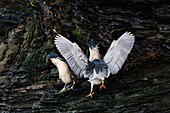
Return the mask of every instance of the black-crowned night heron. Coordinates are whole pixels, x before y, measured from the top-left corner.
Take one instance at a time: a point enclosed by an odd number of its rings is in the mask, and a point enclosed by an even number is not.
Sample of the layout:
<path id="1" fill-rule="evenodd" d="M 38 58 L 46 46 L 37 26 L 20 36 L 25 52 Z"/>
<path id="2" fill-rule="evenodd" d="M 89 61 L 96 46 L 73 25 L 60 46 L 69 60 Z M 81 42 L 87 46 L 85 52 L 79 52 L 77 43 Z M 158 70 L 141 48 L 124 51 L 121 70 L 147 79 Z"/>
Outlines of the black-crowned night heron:
<path id="1" fill-rule="evenodd" d="M 71 88 L 67 88 L 67 90 L 73 89 L 73 87 L 75 83 L 74 79 L 75 79 L 74 75 L 70 72 L 68 65 L 64 62 L 62 58 L 58 58 L 60 57 L 58 55 L 54 53 L 50 53 L 49 57 L 53 64 L 56 65 L 57 69 L 58 67 L 59 74 L 59 78 L 65 83 L 64 88 L 60 91 L 58 92 L 62 92 L 66 90 L 66 85 L 69 83 L 73 82 L 73 86 L 72 84 Z"/>
<path id="2" fill-rule="evenodd" d="M 101 59 L 97 45 L 95 45 L 94 40 L 90 41 L 89 46 L 90 55 L 89 60 L 80 48 L 75 42 L 73 43 L 61 35 L 59 33 L 56 37 L 54 41 L 55 41 L 56 46 L 60 52 L 66 60 L 69 65 L 76 75 L 80 76 L 81 77 L 89 78 L 89 80 L 88 80 L 91 84 L 91 89 L 90 94 L 85 97 L 93 96 L 92 95 L 94 94 L 93 89 L 93 85 L 98 84 L 102 84 L 99 89 L 106 88 L 104 85 L 104 79 L 109 77 L 110 73 L 112 74 L 116 74 L 121 68 L 131 50 L 134 44 L 134 36 L 129 32 L 125 32 L 118 40 L 114 40 L 112 43 L 103 59 Z"/>

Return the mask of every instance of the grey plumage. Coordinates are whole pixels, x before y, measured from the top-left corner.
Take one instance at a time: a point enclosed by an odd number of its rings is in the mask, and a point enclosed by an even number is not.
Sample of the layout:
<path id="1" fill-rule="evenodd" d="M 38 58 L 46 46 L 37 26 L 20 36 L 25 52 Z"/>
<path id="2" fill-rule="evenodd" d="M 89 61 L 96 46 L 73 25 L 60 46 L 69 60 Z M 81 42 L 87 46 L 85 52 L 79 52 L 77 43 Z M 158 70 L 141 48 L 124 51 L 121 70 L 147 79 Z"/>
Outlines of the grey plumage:
<path id="1" fill-rule="evenodd" d="M 58 48 L 59 51 L 66 60 L 69 65 L 76 75 L 79 75 L 81 78 L 83 75 L 83 71 L 85 70 L 87 63 L 88 65 L 88 60 L 86 56 L 85 56 L 83 52 L 77 44 L 75 43 L 70 42 L 69 40 L 62 36 L 63 35 L 58 34 L 55 39 L 55 43 L 57 48 Z"/>
<path id="2" fill-rule="evenodd" d="M 85 78 L 89 78 L 89 80 L 97 79 L 104 80 L 104 78 L 106 78 L 110 73 L 110 72 L 106 63 L 102 60 L 102 61 L 96 59 L 94 60 L 93 61 L 88 63 L 88 65 L 87 65 L 85 70 L 84 73 L 85 77 L 84 75 Z M 94 75 L 96 74 L 100 76 L 98 76 Z"/>
<path id="3" fill-rule="evenodd" d="M 125 32 L 117 41 L 113 41 L 106 54 L 107 55 L 105 55 L 103 60 L 105 61 L 109 68 L 112 74 L 116 74 L 121 68 L 126 59 L 134 44 L 134 40 L 135 40 L 133 35 L 131 34 L 129 33 L 131 32 Z"/>
<path id="4" fill-rule="evenodd" d="M 134 44 L 134 36 L 129 32 L 125 32 L 118 40 L 114 40 L 108 50 L 102 61 L 101 59 L 97 45 L 95 47 L 95 42 L 94 44 L 93 40 L 88 44 L 90 45 L 89 47 L 90 55 L 89 60 L 80 48 L 76 43 L 73 43 L 61 35 L 59 34 L 56 36 L 55 41 L 56 46 L 59 51 L 63 56 L 66 60 L 71 68 L 74 72 L 75 74 L 81 77 L 89 78 L 89 80 L 91 84 L 91 93 L 87 96 L 91 96 L 95 93 L 92 93 L 93 85 L 96 84 L 100 84 L 102 81 L 102 85 L 100 88 L 105 87 L 103 88 L 107 88 L 104 86 L 104 78 L 108 78 L 110 74 L 116 74 L 121 68 L 126 59 Z"/>

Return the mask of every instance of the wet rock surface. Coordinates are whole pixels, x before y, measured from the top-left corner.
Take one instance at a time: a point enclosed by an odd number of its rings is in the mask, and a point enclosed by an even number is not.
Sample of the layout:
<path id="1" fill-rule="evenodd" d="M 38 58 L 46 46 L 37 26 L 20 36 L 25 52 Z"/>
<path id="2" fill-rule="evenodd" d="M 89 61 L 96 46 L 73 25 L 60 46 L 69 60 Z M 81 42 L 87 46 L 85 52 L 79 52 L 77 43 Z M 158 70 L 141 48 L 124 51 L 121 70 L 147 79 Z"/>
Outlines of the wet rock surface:
<path id="1" fill-rule="evenodd" d="M 2 96 L 1 111 L 13 111 L 20 112 L 24 111 L 33 112 L 119 112 L 140 112 L 147 113 L 151 112 L 168 113 L 169 111 L 169 92 L 170 94 L 169 87 L 169 81 L 170 83 L 169 74 L 170 70 L 168 65 L 161 64 L 160 67 L 155 64 L 141 68 L 136 72 L 128 73 L 124 74 L 120 74 L 117 76 L 112 76 L 105 81 L 106 89 L 99 90 L 99 86 L 95 86 L 94 89 L 95 94 L 94 94 L 93 98 L 88 98 L 84 97 L 90 92 L 90 83 L 89 83 L 83 79 L 79 79 L 73 91 L 72 90 L 61 93 L 57 92 L 64 86 L 62 85 L 58 86 L 57 82 L 50 76 L 51 80 L 47 80 L 42 82 L 40 81 L 35 84 L 31 84 L 26 82 L 10 84 L 3 89 L 1 95 Z M 151 67 L 155 67 L 151 69 Z M 161 69 L 161 71 L 158 70 Z"/>
<path id="2" fill-rule="evenodd" d="M 97 1 L 93 0 L 89 1 L 80 0 L 74 1 L 47 0 L 41 1 L 37 0 L 33 1 L 29 0 L 27 1 L 21 0 L 7 1 L 0 1 L 0 112 L 6 111 L 7 112 L 109 112 L 122 113 L 135 112 L 148 113 L 153 112 L 166 113 L 170 110 L 168 106 L 170 104 L 169 87 L 170 67 L 169 63 L 170 59 L 169 43 L 170 23 L 169 6 L 168 1 L 148 0 L 150 1 L 138 0 L 118 1 L 116 0 L 112 1 L 108 0 L 104 1 Z M 94 90 L 95 92 L 94 99 L 84 97 L 90 92 L 90 83 L 88 83 L 86 79 L 78 79 L 77 83 L 73 91 L 67 91 L 60 94 L 57 92 L 62 89 L 63 85 L 58 79 L 56 67 L 48 61 L 48 54 L 52 52 L 58 53 L 53 41 L 55 36 L 53 29 L 56 29 L 57 32 L 65 36 L 70 40 L 77 43 L 88 56 L 88 42 L 93 38 L 96 43 L 100 42 L 99 47 L 101 55 L 104 56 L 111 42 L 119 37 L 126 31 L 130 31 L 136 36 L 135 40 L 135 44 L 133 49 L 121 70 L 115 75 L 111 75 L 110 78 L 105 81 L 107 89 L 99 90 L 99 86 L 95 86 Z"/>

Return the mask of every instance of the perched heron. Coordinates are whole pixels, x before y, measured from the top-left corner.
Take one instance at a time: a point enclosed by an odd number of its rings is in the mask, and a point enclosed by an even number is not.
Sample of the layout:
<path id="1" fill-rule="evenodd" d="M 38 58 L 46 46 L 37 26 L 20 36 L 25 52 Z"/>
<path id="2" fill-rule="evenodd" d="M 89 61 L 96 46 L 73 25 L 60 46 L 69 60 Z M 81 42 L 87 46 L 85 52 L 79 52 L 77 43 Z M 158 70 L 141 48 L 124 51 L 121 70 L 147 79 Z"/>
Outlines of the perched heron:
<path id="1" fill-rule="evenodd" d="M 62 92 L 66 90 L 66 86 L 67 84 L 73 82 L 73 84 L 70 89 L 69 87 L 67 90 L 73 89 L 73 87 L 75 83 L 74 79 L 76 78 L 74 76 L 69 69 L 68 65 L 64 62 L 62 58 L 58 58 L 60 57 L 58 55 L 54 53 L 50 53 L 49 57 L 53 64 L 56 65 L 57 69 L 58 68 L 59 73 L 59 77 L 65 84 L 62 90 L 58 92 Z"/>
<path id="2" fill-rule="evenodd" d="M 54 39 L 57 48 L 62 55 L 66 60 L 69 65 L 75 74 L 81 77 L 88 78 L 90 79 L 88 80 L 91 84 L 91 89 L 90 94 L 85 97 L 87 97 L 91 96 L 92 97 L 94 93 L 93 90 L 93 85 L 98 84 L 102 84 L 100 87 L 100 91 L 102 88 L 106 88 L 104 84 L 104 79 L 109 77 L 110 73 L 112 74 L 116 74 L 121 68 L 124 63 L 134 44 L 134 39 L 135 41 L 134 35 L 129 32 L 125 32 L 118 40 L 114 40 L 112 43 L 103 59 L 101 59 L 99 52 L 98 47 L 93 40 L 90 41 L 89 46 L 90 55 L 89 60 L 86 56 L 81 49 L 75 42 L 73 43 L 61 35 L 59 34 L 56 36 L 55 41 Z"/>

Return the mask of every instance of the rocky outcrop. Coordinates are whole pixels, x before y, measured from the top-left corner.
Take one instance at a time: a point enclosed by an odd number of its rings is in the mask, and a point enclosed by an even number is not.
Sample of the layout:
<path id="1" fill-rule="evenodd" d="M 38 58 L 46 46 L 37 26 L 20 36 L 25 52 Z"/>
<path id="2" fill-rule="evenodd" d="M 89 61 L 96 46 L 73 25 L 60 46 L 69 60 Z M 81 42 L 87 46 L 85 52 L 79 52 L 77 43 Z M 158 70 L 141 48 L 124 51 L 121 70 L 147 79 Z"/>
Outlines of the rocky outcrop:
<path id="1" fill-rule="evenodd" d="M 24 111 L 33 112 L 47 111 L 52 112 L 83 112 L 87 111 L 91 112 L 95 111 L 118 112 L 168 112 L 168 97 L 169 68 L 170 55 L 169 38 L 170 30 L 169 26 L 170 22 L 169 8 L 168 1 L 148 0 L 150 1 L 140 0 L 133 0 L 123 1 L 114 0 L 97 1 L 93 0 L 89 1 L 81 0 L 60 1 L 46 0 L 45 2 L 37 0 L 33 1 L 25 1 L 16 0 L 12 1 L 0 2 L 0 107 L 1 107 L 0 111 L 16 111 L 20 112 Z M 52 52 L 58 53 L 53 41 L 55 36 L 53 29 L 68 38 L 72 41 L 77 43 L 88 56 L 88 43 L 92 37 L 96 43 L 101 42 L 99 44 L 101 55 L 104 56 L 111 42 L 119 37 L 126 31 L 130 31 L 136 36 L 135 40 L 135 44 L 133 49 L 120 72 L 116 76 L 112 76 L 106 81 L 107 89 L 100 92 L 97 85 L 96 87 L 94 99 L 85 98 L 85 95 L 89 93 L 90 89 L 89 83 L 84 79 L 80 79 L 74 91 L 65 92 L 59 95 L 57 91 L 62 88 L 62 85 L 58 79 L 57 75 L 58 71 L 56 69 L 48 60 L 48 54 Z M 47 70 L 47 73 L 41 73 Z"/>

